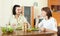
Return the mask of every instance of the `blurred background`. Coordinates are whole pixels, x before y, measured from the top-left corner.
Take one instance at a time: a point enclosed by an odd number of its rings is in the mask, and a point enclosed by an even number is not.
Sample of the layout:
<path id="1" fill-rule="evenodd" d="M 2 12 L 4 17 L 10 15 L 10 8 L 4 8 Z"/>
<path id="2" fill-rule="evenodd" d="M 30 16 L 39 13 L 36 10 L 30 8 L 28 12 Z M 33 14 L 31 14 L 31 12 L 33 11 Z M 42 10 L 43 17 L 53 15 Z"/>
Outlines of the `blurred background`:
<path id="1" fill-rule="evenodd" d="M 15 4 L 17 4 L 21 6 L 24 8 L 24 6 L 27 7 L 27 9 L 29 9 L 28 7 L 32 7 L 32 10 L 35 12 L 33 14 L 34 15 L 34 18 L 37 16 L 41 14 L 41 9 L 42 7 L 48 6 L 48 2 L 47 2 L 48 0 L 0 0 L 0 26 L 5 26 L 5 24 L 7 24 L 8 21 L 9 21 L 9 19 L 12 13 L 12 8 Z M 24 9 L 21 9 L 24 10 Z M 31 9 L 30 10 L 31 10 Z M 33 9 L 34 9 L 34 10 Z"/>
<path id="2" fill-rule="evenodd" d="M 21 6 L 22 7 L 22 11 L 24 15 L 27 19 L 29 23 L 33 26 L 34 24 L 34 18 L 37 18 L 37 16 L 41 16 L 41 8 L 44 7 L 48 6 L 51 10 L 52 12 L 53 17 L 56 18 L 56 19 L 58 23 L 57 25 L 60 26 L 60 0 L 0 0 L 0 26 L 5 26 L 5 23 L 6 25 L 8 21 L 9 23 L 9 19 L 12 14 L 12 9 L 15 4 L 17 4 Z"/>

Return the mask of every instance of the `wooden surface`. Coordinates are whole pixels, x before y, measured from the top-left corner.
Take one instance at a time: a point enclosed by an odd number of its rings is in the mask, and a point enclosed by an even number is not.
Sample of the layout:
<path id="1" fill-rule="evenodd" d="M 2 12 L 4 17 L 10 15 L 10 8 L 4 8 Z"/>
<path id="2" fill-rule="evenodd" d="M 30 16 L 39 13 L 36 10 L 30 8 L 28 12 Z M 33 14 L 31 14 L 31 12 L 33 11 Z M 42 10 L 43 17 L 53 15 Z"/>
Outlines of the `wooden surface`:
<path id="1" fill-rule="evenodd" d="M 51 9 L 51 5 L 60 5 L 60 0 L 48 0 L 48 5 Z"/>
<path id="2" fill-rule="evenodd" d="M 55 33 L 49 32 L 42 32 L 36 31 L 28 32 L 24 32 L 20 30 L 16 30 L 12 33 L 7 33 L 5 34 L 0 31 L 0 36 L 50 36 L 54 34 Z"/>
<path id="3" fill-rule="evenodd" d="M 54 12 L 52 13 L 53 17 L 57 20 L 57 24 L 59 27 L 60 19 L 60 12 Z"/>
<path id="4" fill-rule="evenodd" d="M 32 6 L 31 9 L 31 26 L 34 27 L 34 6 Z"/>

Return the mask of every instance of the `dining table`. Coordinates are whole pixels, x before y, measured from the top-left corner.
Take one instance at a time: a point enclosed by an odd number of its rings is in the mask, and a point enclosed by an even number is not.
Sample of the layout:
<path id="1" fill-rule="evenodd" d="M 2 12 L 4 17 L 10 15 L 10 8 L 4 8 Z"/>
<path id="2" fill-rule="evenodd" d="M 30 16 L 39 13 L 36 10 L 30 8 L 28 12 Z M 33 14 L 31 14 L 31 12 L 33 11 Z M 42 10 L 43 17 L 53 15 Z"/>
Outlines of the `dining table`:
<path id="1" fill-rule="evenodd" d="M 0 36 L 51 36 L 55 33 L 51 32 L 47 32 L 35 31 L 25 32 L 21 30 L 13 30 L 15 31 L 11 33 L 7 32 L 9 33 L 3 33 L 0 29 Z"/>

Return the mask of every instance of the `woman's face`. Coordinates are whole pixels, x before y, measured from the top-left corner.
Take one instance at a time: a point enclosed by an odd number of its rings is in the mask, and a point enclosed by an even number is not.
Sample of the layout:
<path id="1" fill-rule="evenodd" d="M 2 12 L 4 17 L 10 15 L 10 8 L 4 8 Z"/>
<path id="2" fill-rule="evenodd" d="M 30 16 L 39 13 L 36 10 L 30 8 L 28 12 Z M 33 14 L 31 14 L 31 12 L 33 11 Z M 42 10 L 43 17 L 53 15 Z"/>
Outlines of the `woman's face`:
<path id="1" fill-rule="evenodd" d="M 16 7 L 16 13 L 18 16 L 19 14 L 20 16 L 21 10 L 22 12 L 21 7 Z"/>
<path id="2" fill-rule="evenodd" d="M 46 14 L 48 14 L 44 11 L 42 11 L 42 16 L 45 17 L 46 17 Z"/>

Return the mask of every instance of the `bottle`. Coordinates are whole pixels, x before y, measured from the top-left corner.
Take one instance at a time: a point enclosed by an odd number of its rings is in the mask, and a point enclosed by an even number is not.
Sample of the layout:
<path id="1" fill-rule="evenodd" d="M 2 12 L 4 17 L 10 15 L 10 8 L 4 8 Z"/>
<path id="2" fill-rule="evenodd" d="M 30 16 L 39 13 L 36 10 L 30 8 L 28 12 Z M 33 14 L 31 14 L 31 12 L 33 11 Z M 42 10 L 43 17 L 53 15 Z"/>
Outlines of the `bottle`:
<path id="1" fill-rule="evenodd" d="M 28 24 L 26 23 L 24 23 L 22 31 L 23 30 L 25 32 L 29 31 L 28 30 Z"/>

